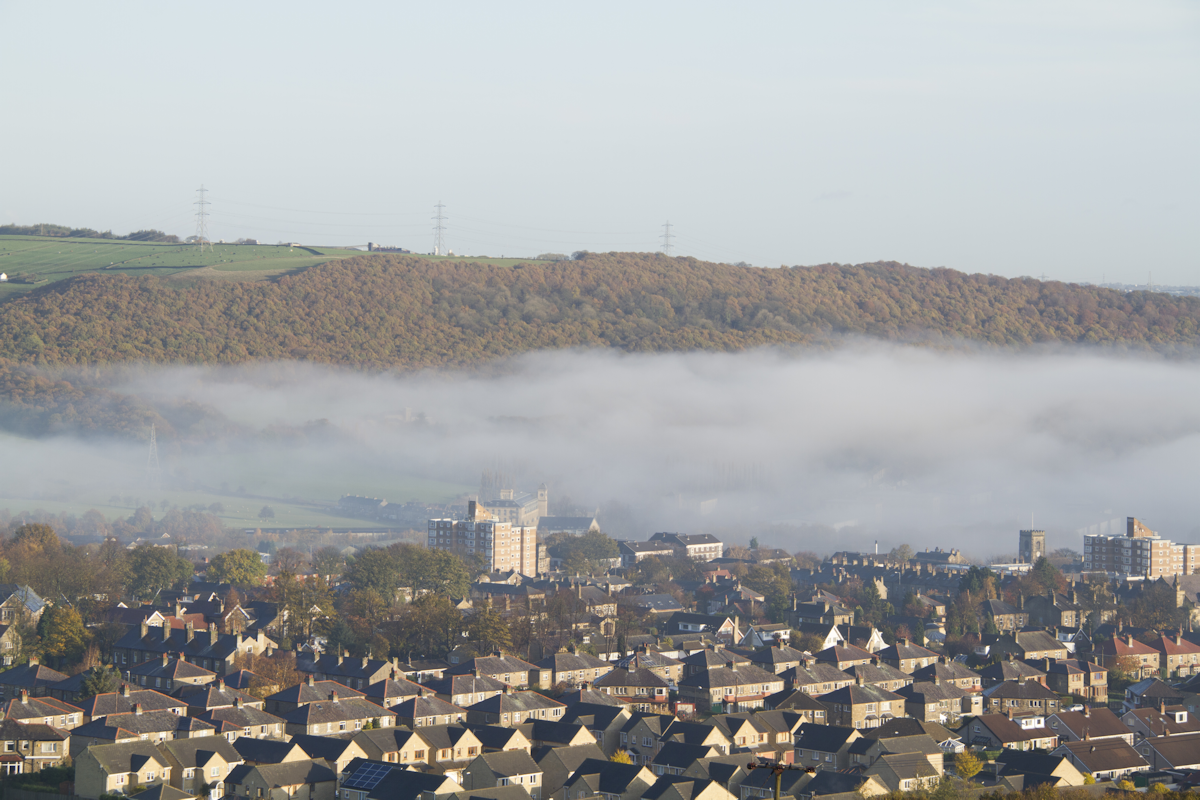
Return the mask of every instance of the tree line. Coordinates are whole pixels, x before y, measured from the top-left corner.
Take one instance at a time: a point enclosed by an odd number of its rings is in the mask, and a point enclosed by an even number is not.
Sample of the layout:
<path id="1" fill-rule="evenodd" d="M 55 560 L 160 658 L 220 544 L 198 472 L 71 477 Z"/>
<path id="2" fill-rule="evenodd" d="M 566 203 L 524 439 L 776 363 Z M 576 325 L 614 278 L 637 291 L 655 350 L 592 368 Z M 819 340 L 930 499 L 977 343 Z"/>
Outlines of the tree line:
<path id="1" fill-rule="evenodd" d="M 55 366 L 109 364 L 134 361 L 211 364 L 288 358 L 383 369 L 473 365 L 535 349 L 609 346 L 629 351 L 738 350 L 757 346 L 821 343 L 837 335 L 858 334 L 889 340 L 946 343 L 968 341 L 1013 348 L 1049 342 L 1089 343 L 1136 349 L 1181 350 L 1194 344 L 1200 331 L 1200 299 L 959 272 L 889 263 L 762 269 L 630 253 L 584 254 L 574 260 L 523 264 L 508 267 L 384 254 L 335 261 L 269 282 L 202 281 L 183 287 L 159 277 L 89 274 L 14 297 L 0 304 L 0 356 L 19 363 Z"/>
<path id="2" fill-rule="evenodd" d="M 0 235 L 40 236 L 62 238 L 85 238 L 172 243 L 180 243 L 180 237 L 154 229 L 139 230 L 125 235 L 114 235 L 111 230 L 101 232 L 90 228 L 75 228 L 53 224 L 23 225 L 0 225 Z"/>

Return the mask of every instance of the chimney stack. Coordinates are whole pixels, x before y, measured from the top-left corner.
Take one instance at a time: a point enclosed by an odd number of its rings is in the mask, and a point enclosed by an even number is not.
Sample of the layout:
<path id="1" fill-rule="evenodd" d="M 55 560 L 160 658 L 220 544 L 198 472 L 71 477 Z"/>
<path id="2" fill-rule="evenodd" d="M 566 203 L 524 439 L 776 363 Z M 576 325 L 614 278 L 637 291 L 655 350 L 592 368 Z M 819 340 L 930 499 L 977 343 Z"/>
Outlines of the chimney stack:
<path id="1" fill-rule="evenodd" d="M 315 680 L 314 675 L 310 673 L 307 677 L 306 681 L 307 685 L 311 687 L 315 685 Z"/>
<path id="2" fill-rule="evenodd" d="M 189 643 L 193 640 L 195 631 L 194 625 L 191 621 L 187 621 L 184 626 L 185 632 L 185 638 L 187 643 Z"/>
<path id="3" fill-rule="evenodd" d="M 210 647 L 216 645 L 218 640 L 218 630 L 215 623 L 210 623 L 208 629 Z"/>
<path id="4" fill-rule="evenodd" d="M 338 703 L 338 695 L 336 691 L 331 691 L 329 695 L 329 700 L 334 703 Z"/>
<path id="5" fill-rule="evenodd" d="M 168 641 L 170 637 L 170 631 L 169 618 L 164 618 L 162 622 L 161 629 L 161 637 L 164 642 Z"/>
<path id="6" fill-rule="evenodd" d="M 135 715 L 142 715 L 143 709 L 141 703 L 134 703 L 134 711 Z"/>
<path id="7" fill-rule="evenodd" d="M 162 655 L 162 661 L 161 665 L 164 669 L 168 666 L 169 660 L 169 655 L 165 651 Z"/>
<path id="8" fill-rule="evenodd" d="M 148 620 L 143 619 L 140 624 L 140 628 L 141 638 L 145 639 L 148 635 Z"/>
<path id="9" fill-rule="evenodd" d="M 128 683 L 123 683 L 120 690 L 123 697 L 128 698 L 130 695 L 130 689 Z"/>

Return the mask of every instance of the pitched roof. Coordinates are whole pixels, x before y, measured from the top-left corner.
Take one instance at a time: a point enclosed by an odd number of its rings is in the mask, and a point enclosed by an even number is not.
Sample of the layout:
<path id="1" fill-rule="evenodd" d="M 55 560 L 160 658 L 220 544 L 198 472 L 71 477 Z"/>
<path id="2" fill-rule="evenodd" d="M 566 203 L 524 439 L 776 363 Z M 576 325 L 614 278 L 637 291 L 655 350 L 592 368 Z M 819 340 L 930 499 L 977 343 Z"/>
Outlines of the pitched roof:
<path id="1" fill-rule="evenodd" d="M 1082 712 L 1076 711 L 1062 711 L 1055 713 L 1049 723 L 1052 729 L 1056 720 L 1078 738 L 1088 737 L 1092 739 L 1114 736 L 1129 736 L 1130 730 L 1109 708 L 1089 708 Z"/>
<path id="2" fill-rule="evenodd" d="M 795 745 L 797 749 L 815 750 L 828 753 L 837 752 L 849 739 L 854 738 L 856 734 L 861 735 L 861 731 L 849 727 L 815 724 L 805 724 L 800 729 L 797 736 Z"/>
<path id="3" fill-rule="evenodd" d="M 310 679 L 276 692 L 265 699 L 269 702 L 273 701 L 298 704 L 299 705 L 330 700 L 330 693 L 335 693 L 342 699 L 347 699 L 353 697 L 363 697 L 365 693 L 351 689 L 340 683 L 330 680 L 318 681 L 312 680 L 310 675 Z"/>
<path id="4" fill-rule="evenodd" d="M 668 682 L 655 673 L 648 669 L 642 668 L 631 670 L 619 667 L 594 680 L 593 685 L 600 688 L 611 687 L 642 687 L 669 688 Z"/>
<path id="5" fill-rule="evenodd" d="M 154 743 L 147 740 L 139 740 L 132 742 L 90 746 L 87 751 L 98 761 L 107 774 L 137 772 L 150 759 L 164 766 L 168 763 L 155 747 Z"/>
<path id="6" fill-rule="evenodd" d="M 766 684 L 783 682 L 781 677 L 751 664 L 732 667 L 719 667 L 698 672 L 678 682 L 678 686 L 684 686 L 705 689 L 724 687 L 759 686 Z"/>
<path id="7" fill-rule="evenodd" d="M 566 708 L 563 704 L 536 692 L 528 691 L 520 691 L 497 695 L 471 705 L 467 707 L 469 711 L 483 712 L 496 714 L 517 712 L 521 713 L 534 710 L 553 708 Z"/>
<path id="8" fill-rule="evenodd" d="M 374 719 L 395 716 L 395 712 L 381 707 L 361 697 L 338 698 L 335 694 L 334 699 L 326 699 L 316 702 L 311 702 L 283 714 L 282 717 L 286 723 L 309 725 L 354 720 Z"/>
<path id="9" fill-rule="evenodd" d="M 1149 767 L 1149 763 L 1130 745 L 1122 739 L 1104 739 L 1062 743 L 1057 751 L 1068 750 L 1086 770 L 1093 773 L 1121 769 Z"/>
<path id="10" fill-rule="evenodd" d="M 38 688 L 67 679 L 68 676 L 38 663 L 25 663 L 17 666 L 0 673 L 0 685 L 31 689 Z"/>
<path id="11" fill-rule="evenodd" d="M 500 776 L 519 775 L 543 772 L 531 755 L 523 750 L 505 751 L 484 753 L 478 757 L 483 761 L 492 772 Z"/>
<path id="12" fill-rule="evenodd" d="M 944 662 L 938 662 L 921 668 L 911 673 L 915 681 L 932 681 L 935 677 L 940 681 L 972 679 L 978 679 L 982 676 L 977 672 L 956 661 Z"/>
<path id="13" fill-rule="evenodd" d="M 247 775 L 256 770 L 267 785 L 273 787 L 292 786 L 336 781 L 336 774 L 320 758 L 311 760 L 300 760 L 276 764 L 240 765 L 232 770 L 224 781 L 226 785 L 239 785 L 245 782 Z"/>
<path id="14" fill-rule="evenodd" d="M 391 710 L 400 718 L 411 719 L 419 719 L 442 716 L 457 716 L 467 714 L 466 710 L 434 696 L 422 696 L 420 697 L 411 697 L 398 704 L 391 706 Z"/>

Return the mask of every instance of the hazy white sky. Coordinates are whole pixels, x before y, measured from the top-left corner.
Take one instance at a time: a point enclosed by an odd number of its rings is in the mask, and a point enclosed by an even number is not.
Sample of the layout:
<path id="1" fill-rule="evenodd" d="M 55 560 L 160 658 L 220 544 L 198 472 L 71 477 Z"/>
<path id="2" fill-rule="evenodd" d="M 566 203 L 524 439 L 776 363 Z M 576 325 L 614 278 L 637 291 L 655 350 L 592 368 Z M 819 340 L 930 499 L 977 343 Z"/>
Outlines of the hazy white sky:
<path id="1" fill-rule="evenodd" d="M 1200 284 L 1200 5 L 1191 2 L 819 3 L 426 3 L 362 2 L 54 3 L 1 0 L 0 222 L 49 222 L 126 231 L 149 226 L 190 235 L 197 187 L 210 187 L 212 237 L 332 244 L 385 243 L 429 251 L 434 202 L 447 203 L 449 245 L 459 252 L 508 256 L 577 250 L 654 250 L 665 220 L 674 223 L 676 253 L 769 266 L 887 259 L 980 272 L 1080 280 Z"/>

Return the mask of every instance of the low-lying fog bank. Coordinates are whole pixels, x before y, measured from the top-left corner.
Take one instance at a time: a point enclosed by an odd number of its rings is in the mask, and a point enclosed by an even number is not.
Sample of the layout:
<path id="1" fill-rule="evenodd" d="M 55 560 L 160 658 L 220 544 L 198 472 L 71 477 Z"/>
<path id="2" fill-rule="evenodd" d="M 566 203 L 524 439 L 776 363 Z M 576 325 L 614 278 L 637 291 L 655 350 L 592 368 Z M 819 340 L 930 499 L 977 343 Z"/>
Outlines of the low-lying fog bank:
<path id="1" fill-rule="evenodd" d="M 1132 515 L 1175 540 L 1200 541 L 1194 480 L 1200 457 L 1200 366 L 1076 352 L 1023 355 L 946 354 L 924 349 L 854 344 L 829 352 L 789 355 L 774 352 L 632 355 L 570 351 L 526 355 L 486 374 L 441 371 L 404 376 L 366 375 L 297 364 L 225 369 L 159 369 L 124 378 L 109 387 L 157 405 L 187 400 L 203 405 L 220 424 L 159 445 L 165 471 L 176 479 L 334 502 L 342 493 L 379 494 L 398 501 L 414 477 L 474 487 L 485 468 L 512 474 L 521 489 L 548 482 L 553 502 L 567 495 L 615 534 L 642 537 L 656 530 L 713 530 L 744 541 L 756 533 L 765 545 L 827 551 L 899 545 L 957 547 L 979 557 L 1015 552 L 1017 529 L 1033 524 L 1049 531 L 1049 547 L 1080 547 L 1079 529 Z M 136 492 L 146 473 L 145 445 L 65 438 L 23 440 L 6 437 L 0 476 L 6 497 L 25 497 L 53 486 L 58 497 L 81 491 Z M 835 527 L 840 534 L 815 536 L 806 524 Z"/>

